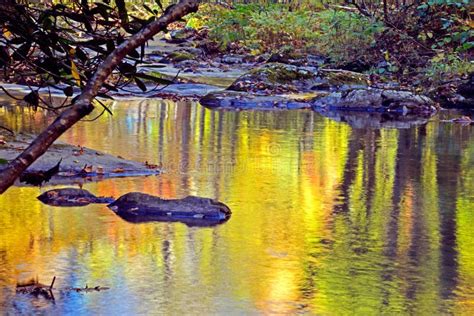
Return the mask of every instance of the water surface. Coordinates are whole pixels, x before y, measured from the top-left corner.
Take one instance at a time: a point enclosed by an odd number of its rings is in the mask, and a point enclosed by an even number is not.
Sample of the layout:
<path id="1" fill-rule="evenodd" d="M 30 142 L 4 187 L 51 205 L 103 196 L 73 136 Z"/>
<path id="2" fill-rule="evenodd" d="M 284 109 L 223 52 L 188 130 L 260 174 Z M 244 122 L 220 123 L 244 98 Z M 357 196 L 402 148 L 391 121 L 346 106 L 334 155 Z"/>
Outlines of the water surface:
<path id="1" fill-rule="evenodd" d="M 308 111 L 270 112 L 216 112 L 205 109 L 196 104 L 146 100 L 116 103 L 113 107 L 114 117 L 103 116 L 93 123 L 81 123 L 66 134 L 61 140 L 141 161 L 160 164 L 167 171 L 161 176 L 119 179 L 87 184 L 83 187 L 96 194 L 116 197 L 133 190 L 174 198 L 195 195 L 216 198 L 230 206 L 234 214 L 226 224 L 208 228 L 189 227 L 181 223 L 128 224 L 102 205 L 74 208 L 60 208 L 43 205 L 34 197 L 51 188 L 13 187 L 0 197 L 0 309 L 7 313 L 124 314 L 316 314 L 320 315 L 423 314 L 473 314 L 474 307 L 474 127 L 435 122 L 409 129 L 355 129 Z M 0 110 L 0 124 L 28 132 L 39 131 L 50 119 L 46 113 L 3 106 Z M 56 302 L 15 294 L 15 282 L 36 276 L 46 284 L 56 275 Z M 66 287 L 82 287 L 86 285 L 111 287 L 107 292 L 83 294 L 60 291 Z"/>

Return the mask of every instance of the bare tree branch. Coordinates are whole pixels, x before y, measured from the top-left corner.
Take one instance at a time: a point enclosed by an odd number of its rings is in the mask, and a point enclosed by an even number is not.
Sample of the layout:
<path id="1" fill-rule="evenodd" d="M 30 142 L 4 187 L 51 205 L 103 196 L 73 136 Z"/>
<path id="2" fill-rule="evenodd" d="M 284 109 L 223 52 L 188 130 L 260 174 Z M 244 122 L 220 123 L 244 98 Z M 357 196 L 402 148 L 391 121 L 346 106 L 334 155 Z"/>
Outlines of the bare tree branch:
<path id="1" fill-rule="evenodd" d="M 103 84 L 112 72 L 121 62 L 129 52 L 143 44 L 159 32 L 165 29 L 167 25 L 198 9 L 199 0 L 181 0 L 180 2 L 167 9 L 163 15 L 157 20 L 147 25 L 140 31 L 118 46 L 113 51 L 98 68 L 83 90 L 81 94 L 75 101 L 73 105 L 62 112 L 51 125 L 50 125 L 39 135 L 35 139 L 18 157 L 8 164 L 6 168 L 0 171 L 0 194 L 6 191 L 14 182 L 16 178 L 20 175 L 54 143 L 63 133 L 93 110 L 92 102 L 98 93 Z"/>

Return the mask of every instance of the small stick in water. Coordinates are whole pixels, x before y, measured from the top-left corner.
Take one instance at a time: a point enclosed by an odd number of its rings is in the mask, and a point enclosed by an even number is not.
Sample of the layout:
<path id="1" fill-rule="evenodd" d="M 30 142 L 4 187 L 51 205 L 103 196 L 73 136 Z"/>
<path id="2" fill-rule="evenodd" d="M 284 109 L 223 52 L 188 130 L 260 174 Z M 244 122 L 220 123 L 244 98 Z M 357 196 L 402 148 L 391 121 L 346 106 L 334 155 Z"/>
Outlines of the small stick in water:
<path id="1" fill-rule="evenodd" d="M 50 292 L 52 290 L 56 279 L 56 276 L 54 276 L 49 289 L 50 289 Z"/>

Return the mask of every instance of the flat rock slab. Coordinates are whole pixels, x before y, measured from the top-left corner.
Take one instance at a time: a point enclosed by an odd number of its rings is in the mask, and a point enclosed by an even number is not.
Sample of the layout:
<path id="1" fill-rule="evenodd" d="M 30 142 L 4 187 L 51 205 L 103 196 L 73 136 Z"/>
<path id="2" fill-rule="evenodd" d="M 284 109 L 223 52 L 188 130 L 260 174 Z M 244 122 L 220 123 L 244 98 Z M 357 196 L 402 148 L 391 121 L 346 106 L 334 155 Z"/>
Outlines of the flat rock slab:
<path id="1" fill-rule="evenodd" d="M 167 200 L 159 197 L 137 192 L 132 192 L 122 196 L 114 202 L 108 205 L 111 210 L 124 219 L 131 222 L 140 222 L 159 221 L 170 222 L 177 221 L 182 222 L 190 226 L 210 226 L 225 222 L 230 218 L 231 210 L 223 203 L 207 198 L 191 196 L 180 199 Z"/>
<path id="2" fill-rule="evenodd" d="M 110 197 L 97 197 L 88 191 L 86 190 L 75 188 L 64 188 L 62 189 L 54 189 L 43 193 L 37 197 L 39 200 L 45 204 L 53 206 L 62 206 L 66 207 L 79 206 L 83 206 L 88 205 L 92 203 L 110 203 L 114 201 L 114 199 Z"/>
<path id="3" fill-rule="evenodd" d="M 43 155 L 26 170 L 32 172 L 48 170 L 56 164 L 62 158 L 59 173 L 48 182 L 50 184 L 62 184 L 75 182 L 79 179 L 84 178 L 95 180 L 100 180 L 115 177 L 140 176 L 146 176 L 159 174 L 161 170 L 151 168 L 144 163 L 129 160 L 84 147 L 73 146 L 62 142 L 57 141 L 49 148 L 47 152 Z M 6 137 L 6 144 L 0 144 L 0 157 L 1 161 L 9 161 L 17 157 L 31 142 L 35 137 L 31 135 L 18 134 L 14 137 Z M 84 170 L 85 165 L 89 166 Z"/>
<path id="4" fill-rule="evenodd" d="M 154 72 L 158 72 L 169 78 L 174 78 L 179 71 L 178 77 L 182 80 L 195 82 L 196 83 L 207 84 L 225 88 L 229 86 L 238 78 L 246 73 L 254 65 L 248 64 L 242 64 L 229 66 L 216 63 L 204 64 L 196 62 L 195 63 L 185 61 L 177 64 L 168 64 L 163 66 L 165 67 L 156 68 L 154 64 L 144 65 L 139 67 L 140 71 L 149 74 Z M 161 62 L 156 64 L 161 65 Z"/>
<path id="5" fill-rule="evenodd" d="M 197 99 L 210 93 L 223 90 L 224 89 L 214 86 L 205 84 L 191 83 L 180 83 L 178 84 L 172 84 L 165 87 L 161 87 L 156 88 L 155 85 L 151 85 L 147 84 L 148 91 L 144 92 L 137 87 L 133 86 L 128 87 L 127 92 L 117 92 L 113 93 L 114 98 L 123 99 L 140 99 L 145 97 L 148 98 L 159 98 L 165 96 L 173 96 L 180 97 L 188 99 Z"/>

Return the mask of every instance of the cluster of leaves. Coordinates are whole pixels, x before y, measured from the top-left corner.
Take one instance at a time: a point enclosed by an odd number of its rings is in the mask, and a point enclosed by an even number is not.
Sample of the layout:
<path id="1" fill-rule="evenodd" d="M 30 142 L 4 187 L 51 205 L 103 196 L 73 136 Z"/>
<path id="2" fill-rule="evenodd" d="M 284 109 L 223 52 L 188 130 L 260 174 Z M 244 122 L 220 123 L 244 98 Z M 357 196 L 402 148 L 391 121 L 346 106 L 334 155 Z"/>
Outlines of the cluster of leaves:
<path id="1" fill-rule="evenodd" d="M 221 49 L 225 50 L 231 43 L 238 43 L 247 47 L 256 53 L 271 51 L 283 46 L 288 45 L 298 48 L 304 47 L 305 45 L 313 40 L 315 35 L 313 26 L 316 25 L 315 15 L 311 12 L 306 10 L 290 10 L 288 6 L 274 4 L 270 5 L 250 4 L 238 4 L 232 9 L 218 5 L 205 4 L 201 6 L 199 12 L 193 15 L 188 21 L 188 26 L 196 28 L 208 27 L 210 40 L 220 43 Z"/>
<path id="2" fill-rule="evenodd" d="M 237 5 L 232 9 L 220 6 L 206 4 L 201 6 L 200 11 L 192 16 L 188 21 L 188 26 L 196 28 L 208 27 L 210 39 L 220 44 L 222 50 L 227 49 L 231 43 L 237 43 L 248 48 L 256 54 L 271 51 L 279 51 L 283 48 L 288 47 L 305 51 L 318 52 L 330 58 L 334 64 L 344 64 L 356 61 L 367 63 L 371 63 L 381 55 L 372 53 L 375 43 L 375 36 L 383 30 L 382 23 L 353 12 L 332 10 L 312 11 L 305 8 L 292 8 L 291 6 L 274 4 L 270 5 L 246 4 Z"/>
<path id="3" fill-rule="evenodd" d="M 428 0 L 417 7 L 416 9 L 422 25 L 423 31 L 419 36 L 421 39 L 431 43 L 431 48 L 436 49 L 445 49 L 454 50 L 460 52 L 465 52 L 474 49 L 474 25 L 469 15 L 470 5 L 470 0 Z"/>
<path id="4" fill-rule="evenodd" d="M 319 51 L 330 58 L 333 63 L 337 65 L 342 65 L 356 62 L 369 65 L 380 61 L 380 56 L 379 52 L 374 50 L 376 43 L 376 36 L 385 30 L 383 23 L 376 20 L 368 18 L 354 12 L 330 10 L 325 10 L 317 14 L 317 36 L 315 44 Z"/>
<path id="5" fill-rule="evenodd" d="M 469 0 L 429 0 L 418 2 L 410 2 L 406 5 L 388 5 L 386 1 L 369 9 L 361 5 L 356 5 L 362 15 L 383 23 L 385 27 L 383 31 L 376 34 L 376 43 L 374 52 L 382 53 L 384 62 L 376 70 L 380 73 L 390 72 L 399 76 L 410 76 L 416 73 L 424 73 L 429 68 L 438 64 L 442 61 L 446 61 L 446 65 L 464 63 L 473 57 L 474 39 L 473 23 L 469 13 L 472 7 Z M 456 69 L 467 68 L 463 66 Z"/>
<path id="6" fill-rule="evenodd" d="M 429 63 L 424 72 L 431 82 L 436 84 L 452 80 L 458 77 L 466 76 L 474 72 L 474 63 L 472 60 L 468 60 L 455 53 L 447 53 L 441 52 L 431 59 Z"/>
<path id="7" fill-rule="evenodd" d="M 18 4 L 14 2 L 4 5 L 0 11 L 0 57 L 1 81 L 28 84 L 33 91 L 24 97 L 24 101 L 35 107 L 43 105 L 50 107 L 51 105 L 40 97 L 39 89 L 45 87 L 61 89 L 68 98 L 73 96 L 74 90 L 81 89 L 106 57 L 131 34 L 135 33 L 155 19 L 159 11 L 148 8 L 150 16 L 145 19 L 131 15 L 126 10 L 124 1 L 115 1 L 115 7 L 107 0 L 90 4 L 86 1 L 72 0 L 66 4 L 55 2 L 51 4 Z M 143 45 L 140 50 L 131 52 L 119 66 L 117 72 L 104 86 L 99 96 L 109 98 L 107 92 L 119 90 L 130 83 L 135 83 L 143 90 L 148 89 L 142 79 L 151 79 L 163 83 L 161 79 L 144 75 L 137 71 L 137 65 L 143 61 L 145 48 Z M 157 0 L 157 7 L 162 8 L 161 3 Z"/>

